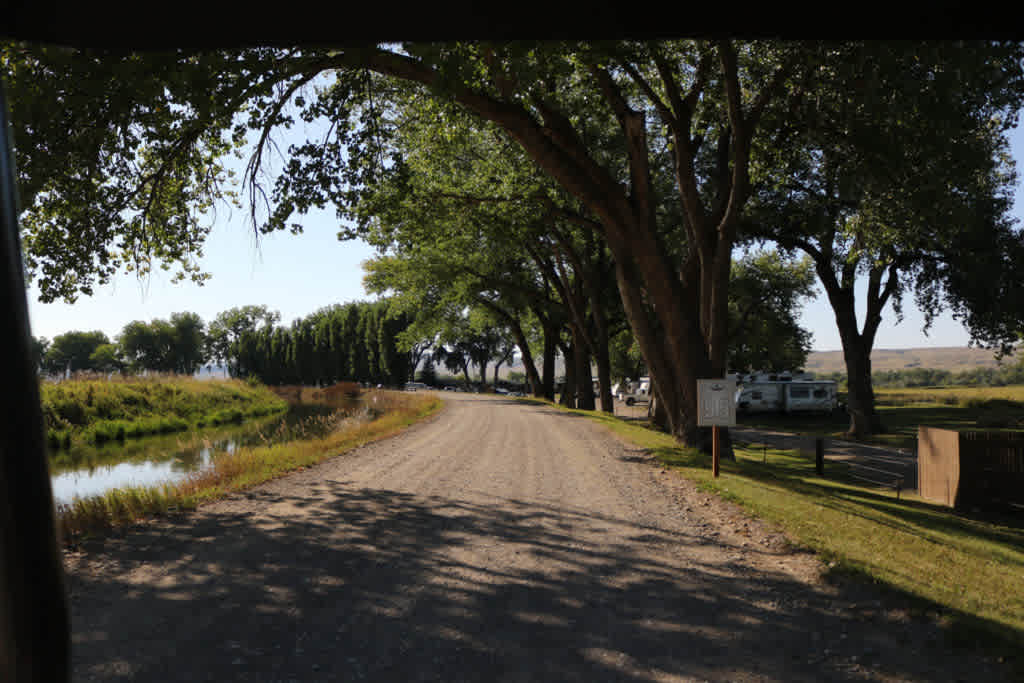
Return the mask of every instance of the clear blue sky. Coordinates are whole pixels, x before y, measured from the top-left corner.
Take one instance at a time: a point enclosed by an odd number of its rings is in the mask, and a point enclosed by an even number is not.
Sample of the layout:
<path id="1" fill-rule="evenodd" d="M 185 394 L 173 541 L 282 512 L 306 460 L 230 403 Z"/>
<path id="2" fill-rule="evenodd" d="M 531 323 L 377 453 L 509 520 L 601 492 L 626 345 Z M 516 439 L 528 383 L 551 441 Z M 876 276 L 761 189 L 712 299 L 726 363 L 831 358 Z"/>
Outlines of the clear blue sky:
<path id="1" fill-rule="evenodd" d="M 363 288 L 361 263 L 375 254 L 369 246 L 361 242 L 339 242 L 336 237 L 339 223 L 332 210 L 311 213 L 304 218 L 305 233 L 297 236 L 286 233 L 260 236 L 258 245 L 242 211 L 221 209 L 207 242 L 200 265 L 214 276 L 203 287 L 186 282 L 172 285 L 163 271 L 157 270 L 148 281 L 141 282 L 133 275 L 118 275 L 109 285 L 96 288 L 93 296 L 80 298 L 74 305 L 38 303 L 38 292 L 33 286 L 28 293 L 33 335 L 50 338 L 71 330 L 101 330 L 113 339 L 128 322 L 167 318 L 174 312 L 193 311 L 208 323 L 218 313 L 229 308 L 251 304 L 264 304 L 280 312 L 285 324 L 327 305 L 371 298 Z M 897 326 L 891 308 L 885 310 L 874 348 L 885 349 L 924 347 L 966 346 L 969 338 L 964 328 L 947 314 L 938 317 L 927 337 L 921 331 L 923 317 L 909 299 L 904 306 L 905 320 Z M 813 333 L 813 350 L 838 350 L 841 346 L 832 311 L 820 289 L 818 298 L 804 306 L 802 324 Z M 1020 127 L 1011 133 L 1011 151 L 1024 173 L 1024 133 Z M 1015 214 L 1024 221 L 1024 195 L 1018 185 Z M 863 294 L 858 292 L 858 301 L 863 304 Z"/>

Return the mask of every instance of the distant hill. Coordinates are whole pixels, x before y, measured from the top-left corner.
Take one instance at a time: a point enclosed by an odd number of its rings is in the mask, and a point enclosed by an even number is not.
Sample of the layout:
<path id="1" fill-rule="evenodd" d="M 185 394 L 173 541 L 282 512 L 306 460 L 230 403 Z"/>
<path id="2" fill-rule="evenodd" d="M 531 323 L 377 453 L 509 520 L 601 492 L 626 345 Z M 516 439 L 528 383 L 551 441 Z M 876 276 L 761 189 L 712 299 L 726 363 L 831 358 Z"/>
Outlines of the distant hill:
<path id="1" fill-rule="evenodd" d="M 876 349 L 871 353 L 872 371 L 910 369 L 915 367 L 945 370 L 956 372 L 982 367 L 996 367 L 997 364 L 993 350 L 966 347 L 940 347 L 936 348 L 890 349 Z M 810 352 L 804 371 L 827 374 L 834 372 L 845 372 L 845 366 L 842 351 L 820 351 Z M 1008 358 L 1002 362 L 1014 362 L 1016 358 Z"/>

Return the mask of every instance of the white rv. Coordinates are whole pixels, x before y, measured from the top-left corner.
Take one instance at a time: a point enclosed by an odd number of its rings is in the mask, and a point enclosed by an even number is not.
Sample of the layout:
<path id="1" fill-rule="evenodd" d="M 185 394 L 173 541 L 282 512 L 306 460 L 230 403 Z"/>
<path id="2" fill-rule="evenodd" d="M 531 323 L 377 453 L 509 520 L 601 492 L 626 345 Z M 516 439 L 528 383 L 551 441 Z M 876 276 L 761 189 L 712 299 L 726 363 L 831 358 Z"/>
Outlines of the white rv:
<path id="1" fill-rule="evenodd" d="M 781 413 L 834 412 L 840 408 L 836 382 L 829 380 L 818 380 L 762 379 L 758 377 L 750 381 L 746 381 L 736 391 L 737 414 L 775 412 Z"/>

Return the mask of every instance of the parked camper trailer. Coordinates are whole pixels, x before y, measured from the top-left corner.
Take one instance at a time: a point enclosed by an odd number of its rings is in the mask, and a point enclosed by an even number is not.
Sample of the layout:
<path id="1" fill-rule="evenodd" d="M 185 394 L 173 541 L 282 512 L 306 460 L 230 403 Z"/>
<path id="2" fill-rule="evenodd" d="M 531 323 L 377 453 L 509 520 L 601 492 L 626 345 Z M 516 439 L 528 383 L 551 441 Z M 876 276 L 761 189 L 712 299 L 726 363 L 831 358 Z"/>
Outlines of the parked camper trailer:
<path id="1" fill-rule="evenodd" d="M 736 404 L 738 413 L 754 413 L 777 412 L 786 413 L 819 412 L 834 412 L 840 408 L 836 382 L 825 380 L 759 380 L 744 382 L 736 391 Z"/>

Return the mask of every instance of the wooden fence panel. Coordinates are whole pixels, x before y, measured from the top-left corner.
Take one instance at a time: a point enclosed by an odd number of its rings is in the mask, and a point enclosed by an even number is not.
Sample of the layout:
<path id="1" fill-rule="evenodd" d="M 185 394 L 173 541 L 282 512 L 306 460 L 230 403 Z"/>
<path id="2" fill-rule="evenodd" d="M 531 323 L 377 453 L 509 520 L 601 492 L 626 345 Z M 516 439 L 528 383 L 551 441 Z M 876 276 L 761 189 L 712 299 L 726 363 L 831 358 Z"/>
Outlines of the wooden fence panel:
<path id="1" fill-rule="evenodd" d="M 1019 436 L 1005 432 L 955 431 L 921 426 L 918 431 L 918 491 L 923 499 L 953 507 L 998 507 L 1024 511 L 1024 435 Z"/>
<path id="2" fill-rule="evenodd" d="M 949 506 L 954 506 L 960 478 L 959 459 L 959 436 L 957 432 L 950 430 L 920 426 L 918 432 L 917 458 L 918 462 L 918 490 L 923 499 Z"/>
<path id="3" fill-rule="evenodd" d="M 983 432 L 962 432 L 960 436 L 959 453 L 961 476 L 961 485 L 957 502 L 958 506 L 989 507 L 993 506 L 1010 507 L 1019 506 L 1024 511 L 1024 437 L 1002 432 L 989 433 Z"/>

